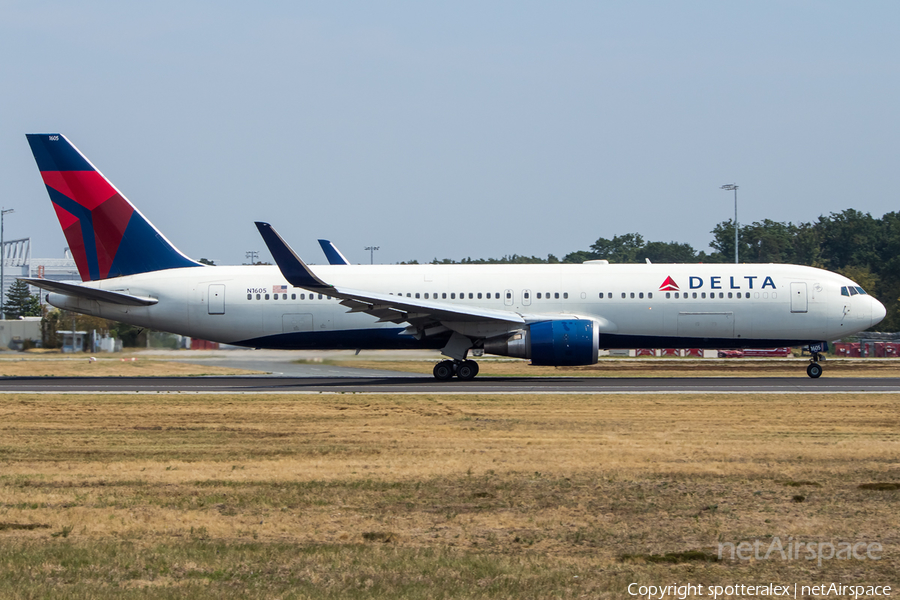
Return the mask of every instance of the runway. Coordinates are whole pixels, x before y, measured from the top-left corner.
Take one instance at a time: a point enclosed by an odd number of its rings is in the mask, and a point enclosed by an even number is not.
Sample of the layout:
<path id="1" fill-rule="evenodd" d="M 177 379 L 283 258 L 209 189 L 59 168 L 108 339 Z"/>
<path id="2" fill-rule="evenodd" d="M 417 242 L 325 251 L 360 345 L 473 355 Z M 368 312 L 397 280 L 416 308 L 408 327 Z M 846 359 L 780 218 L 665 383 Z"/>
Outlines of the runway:
<path id="1" fill-rule="evenodd" d="M 240 393 L 285 394 L 338 393 L 445 394 L 506 394 L 567 393 L 591 394 L 650 393 L 678 394 L 695 393 L 756 393 L 776 394 L 791 393 L 816 394 L 851 393 L 900 393 L 900 378 L 850 378 L 828 377 L 812 379 L 806 377 L 758 378 L 574 378 L 564 377 L 479 378 L 466 382 L 456 381 L 440 382 L 428 377 L 397 374 L 391 376 L 345 377 L 226 376 L 192 377 L 12 377 L 0 379 L 0 393 L 148 393 L 229 394 Z"/>

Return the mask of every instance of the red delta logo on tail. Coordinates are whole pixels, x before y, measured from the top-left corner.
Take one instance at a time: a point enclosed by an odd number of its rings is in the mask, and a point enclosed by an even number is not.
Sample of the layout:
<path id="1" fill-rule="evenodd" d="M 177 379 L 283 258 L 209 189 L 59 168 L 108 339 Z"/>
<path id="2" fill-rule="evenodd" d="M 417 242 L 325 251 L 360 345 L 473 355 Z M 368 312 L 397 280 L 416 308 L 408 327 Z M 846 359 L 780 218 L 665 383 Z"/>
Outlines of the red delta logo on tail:
<path id="1" fill-rule="evenodd" d="M 667 276 L 667 277 L 658 290 L 663 291 L 679 291 L 680 289 L 671 276 Z"/>
<path id="2" fill-rule="evenodd" d="M 27 134 L 27 138 L 71 252 L 83 281 L 92 281 L 127 275 L 173 268 L 200 266 L 177 250 L 87 159 L 84 155 L 61 134 Z"/>

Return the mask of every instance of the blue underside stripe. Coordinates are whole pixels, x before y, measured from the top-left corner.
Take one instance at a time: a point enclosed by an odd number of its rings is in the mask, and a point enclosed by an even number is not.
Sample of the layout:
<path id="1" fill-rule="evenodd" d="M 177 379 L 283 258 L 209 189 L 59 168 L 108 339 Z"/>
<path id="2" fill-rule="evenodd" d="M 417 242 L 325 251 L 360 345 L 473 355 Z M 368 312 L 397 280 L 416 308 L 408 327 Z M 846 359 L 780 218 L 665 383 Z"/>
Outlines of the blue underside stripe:
<path id="1" fill-rule="evenodd" d="M 279 349 L 319 349 L 323 350 L 342 349 L 441 349 L 446 343 L 446 337 L 436 337 L 420 341 L 410 336 L 401 335 L 403 328 L 392 329 L 369 329 L 334 331 L 294 332 L 249 339 L 228 343 L 249 347 Z M 680 348 L 729 349 L 791 347 L 805 345 L 816 340 L 802 339 L 741 339 L 719 338 L 692 338 L 657 336 L 616 335 L 600 335 L 600 348 Z"/>
<path id="2" fill-rule="evenodd" d="M 295 332 L 272 335 L 230 343 L 236 345 L 259 348 L 280 349 L 438 349 L 446 345 L 446 338 L 432 338 L 421 341 L 407 335 L 401 335 L 403 328 L 380 329 L 369 329 L 333 331 Z"/>

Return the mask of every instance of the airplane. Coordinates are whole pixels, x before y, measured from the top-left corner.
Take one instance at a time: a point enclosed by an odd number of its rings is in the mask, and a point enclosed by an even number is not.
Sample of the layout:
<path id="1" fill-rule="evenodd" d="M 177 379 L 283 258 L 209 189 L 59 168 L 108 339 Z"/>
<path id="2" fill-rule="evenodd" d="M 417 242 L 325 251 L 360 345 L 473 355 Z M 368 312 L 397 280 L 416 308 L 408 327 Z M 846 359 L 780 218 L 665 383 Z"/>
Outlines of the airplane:
<path id="1" fill-rule="evenodd" d="M 827 341 L 850 336 L 881 322 L 886 308 L 849 278 L 818 268 L 779 264 L 612 264 L 600 259 L 578 264 L 500 265 L 306 265 L 269 223 L 255 223 L 277 266 L 205 266 L 185 256 L 61 134 L 28 134 L 27 138 L 83 281 L 62 283 L 32 277 L 21 280 L 48 291 L 47 301 L 55 307 L 159 330 L 245 347 L 287 349 L 439 349 L 446 358 L 433 367 L 436 380 L 470 380 L 478 374 L 478 363 L 468 355 L 485 353 L 527 359 L 534 365 L 574 366 L 597 364 L 599 349 L 653 347 L 729 349 L 804 346 L 812 353 L 806 374 L 815 379 L 822 374 L 821 353 L 827 350 Z"/>

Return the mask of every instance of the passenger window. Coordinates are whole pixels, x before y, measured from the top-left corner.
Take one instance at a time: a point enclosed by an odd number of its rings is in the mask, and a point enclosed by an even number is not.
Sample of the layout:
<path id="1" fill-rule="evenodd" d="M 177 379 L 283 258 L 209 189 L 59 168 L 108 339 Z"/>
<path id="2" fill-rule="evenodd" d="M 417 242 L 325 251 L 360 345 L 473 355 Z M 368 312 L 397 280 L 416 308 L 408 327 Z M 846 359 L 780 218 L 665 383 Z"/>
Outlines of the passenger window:
<path id="1" fill-rule="evenodd" d="M 456 295 L 455 293 L 451 293 L 451 299 L 456 299 Z"/>
<path id="2" fill-rule="evenodd" d="M 641 292 L 640 294 L 639 292 L 639 298 L 642 299 L 643 299 L 644 295 L 645 294 Z"/>
<path id="3" fill-rule="evenodd" d="M 692 294 L 693 299 L 696 299 L 697 298 L 697 294 L 698 293 L 694 292 Z"/>
<path id="4" fill-rule="evenodd" d="M 424 299 L 429 299 L 429 293 L 424 293 Z"/>
<path id="5" fill-rule="evenodd" d="M 265 300 L 269 300 L 270 296 L 269 294 L 265 294 Z"/>
<path id="6" fill-rule="evenodd" d="M 666 298 L 669 299 L 671 298 L 671 294 L 670 292 L 666 292 Z"/>
<path id="7" fill-rule="evenodd" d="M 291 299 L 294 300 L 298 299 L 297 298 L 296 292 L 291 294 Z"/>
<path id="8" fill-rule="evenodd" d="M 511 299 L 511 292 L 507 292 L 506 294 L 506 298 L 509 299 Z"/>
<path id="9" fill-rule="evenodd" d="M 442 293 L 442 299 L 446 299 L 447 297 L 447 293 Z"/>
<path id="10" fill-rule="evenodd" d="M 273 294 L 273 300 L 277 300 L 279 299 L 279 295 L 277 294 Z"/>
<path id="11" fill-rule="evenodd" d="M 528 292 L 527 291 L 523 293 L 523 297 L 526 299 L 529 299 L 530 296 Z"/>
<path id="12" fill-rule="evenodd" d="M 557 299 L 559 299 L 559 294 L 558 292 L 554 294 L 554 298 Z"/>
<path id="13" fill-rule="evenodd" d="M 679 299 L 680 295 L 679 292 L 675 292 L 674 297 L 677 299 Z"/>
<path id="14" fill-rule="evenodd" d="M 612 292 L 608 293 L 607 298 L 611 299 L 613 296 Z"/>
<path id="15" fill-rule="evenodd" d="M 282 294 L 282 300 L 287 300 L 287 294 Z"/>
<path id="16" fill-rule="evenodd" d="M 536 295 L 537 299 L 541 299 L 542 297 L 542 293 L 538 292 Z M 601 296 L 602 298 L 602 295 Z"/>
<path id="17" fill-rule="evenodd" d="M 247 298 L 248 300 L 252 300 L 252 294 L 247 294 Z"/>
<path id="18" fill-rule="evenodd" d="M 420 293 L 415 293 L 415 298 L 418 299 L 420 298 Z"/>
<path id="19" fill-rule="evenodd" d="M 719 293 L 719 298 L 722 299 L 724 298 L 724 293 L 722 292 Z"/>
<path id="20" fill-rule="evenodd" d="M 319 300 L 323 299 L 323 295 L 322 294 L 318 294 L 318 298 Z"/>
<path id="21" fill-rule="evenodd" d="M 482 293 L 478 293 L 477 296 L 478 299 L 482 299 Z"/>
<path id="22" fill-rule="evenodd" d="M 260 300 L 261 299 L 261 295 L 260 294 L 256 294 L 256 300 Z"/>
<path id="23" fill-rule="evenodd" d="M 733 296 L 732 292 L 729 292 L 728 294 L 728 298 L 731 299 Z"/>
<path id="24" fill-rule="evenodd" d="M 568 299 L 568 294 L 567 292 L 563 294 L 563 298 L 566 299 Z"/>
<path id="25" fill-rule="evenodd" d="M 648 299 L 652 299 L 653 296 L 652 293 L 648 293 Z"/>
<path id="26" fill-rule="evenodd" d="M 626 293 L 622 292 L 624 293 L 621 293 L 621 298 L 624 299 L 626 298 Z"/>
<path id="27" fill-rule="evenodd" d="M 468 295 L 469 300 L 470 299 L 473 299 L 473 293 L 470 292 Z"/>
<path id="28" fill-rule="evenodd" d="M 635 293 L 631 292 L 630 294 L 630 298 L 635 298 Z"/>

